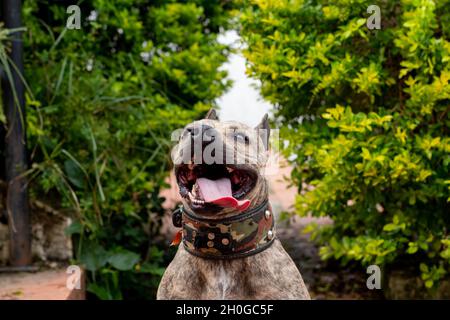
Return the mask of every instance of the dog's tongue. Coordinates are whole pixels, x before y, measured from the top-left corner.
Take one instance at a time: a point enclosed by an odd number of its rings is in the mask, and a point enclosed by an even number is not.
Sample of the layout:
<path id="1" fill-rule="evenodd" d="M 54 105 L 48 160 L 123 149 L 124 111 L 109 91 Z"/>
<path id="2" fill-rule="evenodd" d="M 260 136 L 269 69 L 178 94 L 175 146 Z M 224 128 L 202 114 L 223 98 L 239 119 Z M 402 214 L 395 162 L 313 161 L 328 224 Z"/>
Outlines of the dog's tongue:
<path id="1" fill-rule="evenodd" d="M 206 178 L 198 178 L 197 181 L 200 191 L 205 201 L 206 202 L 213 203 L 223 207 L 229 207 L 234 208 L 240 211 L 246 210 L 250 204 L 250 202 L 248 199 L 244 200 L 238 200 L 232 196 L 231 181 L 227 178 L 223 178 L 215 180 L 211 180 Z"/>

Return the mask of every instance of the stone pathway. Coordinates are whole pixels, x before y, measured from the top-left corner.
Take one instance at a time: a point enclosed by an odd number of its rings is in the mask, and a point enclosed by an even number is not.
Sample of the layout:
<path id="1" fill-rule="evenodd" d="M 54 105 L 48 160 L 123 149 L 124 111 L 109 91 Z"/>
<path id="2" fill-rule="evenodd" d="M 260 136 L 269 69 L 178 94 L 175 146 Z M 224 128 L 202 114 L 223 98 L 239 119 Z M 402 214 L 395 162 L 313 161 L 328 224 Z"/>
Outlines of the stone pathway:
<path id="1" fill-rule="evenodd" d="M 71 290 L 67 288 L 66 284 L 69 275 L 66 272 L 66 268 L 59 267 L 55 269 L 51 269 L 35 272 L 0 273 L 0 300 L 84 300 L 85 296 L 85 293 L 83 289 L 77 290 L 78 289 Z"/>

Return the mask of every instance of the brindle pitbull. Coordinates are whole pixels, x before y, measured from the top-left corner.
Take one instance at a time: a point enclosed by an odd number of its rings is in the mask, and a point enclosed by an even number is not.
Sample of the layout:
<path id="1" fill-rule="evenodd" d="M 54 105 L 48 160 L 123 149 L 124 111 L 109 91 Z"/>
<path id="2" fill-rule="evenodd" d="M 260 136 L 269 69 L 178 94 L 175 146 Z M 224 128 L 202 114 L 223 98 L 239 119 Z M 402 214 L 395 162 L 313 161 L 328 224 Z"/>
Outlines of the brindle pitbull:
<path id="1" fill-rule="evenodd" d="M 311 299 L 299 271 L 275 235 L 273 214 L 268 200 L 268 186 L 264 174 L 264 168 L 267 161 L 269 129 L 267 114 L 255 129 L 236 122 L 219 122 L 214 109 L 204 119 L 190 124 L 185 127 L 178 143 L 173 150 L 172 156 L 175 164 L 175 173 L 182 197 L 183 209 L 174 218 L 174 224 L 182 228 L 182 242 L 173 260 L 166 270 L 158 289 L 157 299 Z M 194 150 L 201 150 L 199 157 Z"/>

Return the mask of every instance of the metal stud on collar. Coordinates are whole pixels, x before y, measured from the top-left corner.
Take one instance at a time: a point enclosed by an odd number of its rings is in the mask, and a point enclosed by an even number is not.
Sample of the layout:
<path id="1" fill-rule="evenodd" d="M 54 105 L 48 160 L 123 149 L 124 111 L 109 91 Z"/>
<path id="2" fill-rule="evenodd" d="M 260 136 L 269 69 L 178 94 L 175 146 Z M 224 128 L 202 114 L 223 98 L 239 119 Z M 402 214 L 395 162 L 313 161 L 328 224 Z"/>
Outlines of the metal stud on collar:
<path id="1" fill-rule="evenodd" d="M 272 240 L 274 235 L 273 231 L 271 230 L 269 230 L 267 234 L 267 238 L 268 240 Z"/>
<path id="2" fill-rule="evenodd" d="M 271 214 L 270 210 L 266 210 L 265 213 L 265 218 L 268 220 L 270 218 Z"/>
<path id="3" fill-rule="evenodd" d="M 183 207 L 181 204 L 172 214 L 172 222 L 174 226 L 179 228 L 182 227 L 182 219 Z"/>

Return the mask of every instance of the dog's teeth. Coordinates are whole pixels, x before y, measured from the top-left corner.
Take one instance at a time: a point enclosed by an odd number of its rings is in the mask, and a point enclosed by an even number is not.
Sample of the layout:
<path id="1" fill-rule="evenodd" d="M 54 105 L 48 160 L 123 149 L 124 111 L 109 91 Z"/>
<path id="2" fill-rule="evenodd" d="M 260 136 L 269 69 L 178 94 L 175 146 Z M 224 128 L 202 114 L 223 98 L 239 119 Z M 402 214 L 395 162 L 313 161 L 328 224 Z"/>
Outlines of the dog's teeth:
<path id="1" fill-rule="evenodd" d="M 204 201 L 198 199 L 194 199 L 191 201 L 195 204 L 199 205 L 203 205 L 204 203 Z"/>
<path id="2" fill-rule="evenodd" d="M 202 205 L 205 203 L 204 201 L 199 199 L 190 192 L 188 194 L 189 198 L 193 204 Z"/>
<path id="3" fill-rule="evenodd" d="M 205 204 L 206 203 L 202 200 L 195 197 L 190 193 L 189 192 L 189 197 L 192 203 L 194 204 L 201 205 Z"/>

